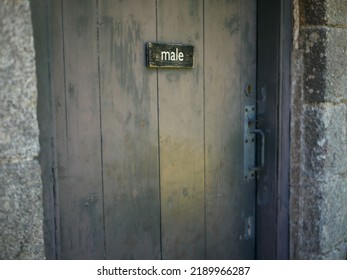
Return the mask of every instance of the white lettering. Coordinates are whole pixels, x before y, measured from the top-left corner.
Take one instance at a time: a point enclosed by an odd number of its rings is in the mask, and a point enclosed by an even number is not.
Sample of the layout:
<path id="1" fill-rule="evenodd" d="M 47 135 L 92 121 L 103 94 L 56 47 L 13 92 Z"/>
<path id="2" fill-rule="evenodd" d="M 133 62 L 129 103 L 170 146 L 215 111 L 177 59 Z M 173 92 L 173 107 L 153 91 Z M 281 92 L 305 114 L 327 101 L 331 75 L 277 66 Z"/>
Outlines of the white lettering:
<path id="1" fill-rule="evenodd" d="M 183 61 L 184 59 L 184 54 L 181 52 L 180 51 L 178 58 L 179 61 Z"/>
<path id="2" fill-rule="evenodd" d="M 176 60 L 175 53 L 176 52 L 171 52 L 171 61 L 175 61 Z"/>
<path id="3" fill-rule="evenodd" d="M 182 61 L 184 60 L 184 56 L 183 52 L 179 52 L 177 47 L 175 52 L 163 51 L 161 53 L 161 60 L 164 61 Z"/>
<path id="4" fill-rule="evenodd" d="M 170 53 L 167 51 L 162 51 L 161 54 L 161 60 L 170 60 Z"/>

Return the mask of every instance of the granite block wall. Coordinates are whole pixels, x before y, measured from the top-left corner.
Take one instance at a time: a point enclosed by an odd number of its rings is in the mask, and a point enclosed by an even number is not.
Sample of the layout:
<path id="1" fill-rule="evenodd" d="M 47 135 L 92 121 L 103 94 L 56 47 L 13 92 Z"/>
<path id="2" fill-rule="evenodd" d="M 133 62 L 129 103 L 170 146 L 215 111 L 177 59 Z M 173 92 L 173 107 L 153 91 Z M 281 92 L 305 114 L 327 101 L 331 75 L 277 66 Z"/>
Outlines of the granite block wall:
<path id="1" fill-rule="evenodd" d="M 36 114 L 37 97 L 34 48 L 29 1 L 25 0 L 1 0 L 0 5 L 0 143 L 0 259 L 44 259 L 43 229 L 42 188 L 40 167 L 36 159 L 39 151 L 39 143 L 38 139 L 39 133 Z"/>
<path id="2" fill-rule="evenodd" d="M 291 169 L 290 254 L 292 259 L 346 259 L 347 249 L 347 54 L 347 0 L 294 0 L 294 39 L 292 57 L 292 95 L 291 154 Z"/>

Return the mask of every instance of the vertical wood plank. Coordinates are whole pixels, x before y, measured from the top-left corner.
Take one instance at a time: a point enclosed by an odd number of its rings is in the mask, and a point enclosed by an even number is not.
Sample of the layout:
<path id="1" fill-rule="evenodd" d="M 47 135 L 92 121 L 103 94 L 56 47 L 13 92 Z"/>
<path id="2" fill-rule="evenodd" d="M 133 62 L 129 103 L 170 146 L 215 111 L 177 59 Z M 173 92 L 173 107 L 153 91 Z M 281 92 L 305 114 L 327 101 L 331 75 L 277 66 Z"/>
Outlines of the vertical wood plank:
<path id="1" fill-rule="evenodd" d="M 160 259 L 160 212 L 159 189 L 157 98 L 156 71 L 145 68 L 145 41 L 155 41 L 156 31 L 155 0 L 123 1 L 104 0 L 100 1 L 100 45 L 102 126 L 105 194 L 105 218 L 107 259 Z"/>
<path id="2" fill-rule="evenodd" d="M 255 52 L 244 54 L 244 38 L 250 31 L 255 35 L 254 25 L 245 24 L 244 12 L 248 7 L 244 7 L 244 1 L 227 1 L 205 0 L 205 7 L 205 99 L 205 123 L 206 183 L 206 250 L 208 259 L 241 259 L 254 257 L 254 236 L 246 236 L 250 224 L 254 223 L 254 202 L 255 182 L 245 183 L 243 179 L 243 106 L 247 103 L 255 103 L 245 99 L 243 84 L 249 78 L 244 76 L 248 69 L 253 66 L 246 63 L 253 60 L 245 56 L 250 55 L 255 58 Z M 255 80 L 250 81 L 254 86 Z M 255 21 L 255 17 L 251 20 Z"/>
<path id="3" fill-rule="evenodd" d="M 59 201 L 59 178 L 58 165 L 64 166 L 58 163 L 66 162 L 66 156 L 64 152 L 60 152 L 60 150 L 65 151 L 66 149 L 66 119 L 65 96 L 65 86 L 64 51 L 62 21 L 63 21 L 62 12 L 62 1 L 51 0 L 50 2 L 52 14 L 51 18 L 52 32 L 54 35 L 51 42 L 52 46 L 52 86 L 51 84 L 54 106 L 54 116 L 55 144 L 55 150 L 54 157 L 55 157 L 53 169 L 55 178 L 54 194 L 55 234 L 55 255 L 57 259 L 61 259 L 61 241 Z"/>
<path id="4" fill-rule="evenodd" d="M 162 70 L 158 72 L 159 106 L 160 160 L 161 195 L 162 215 L 162 259 L 201 259 L 205 258 L 204 243 L 204 162 L 203 129 L 203 21 L 203 1 L 179 1 L 163 0 L 158 2 L 158 41 L 193 44 L 195 48 L 195 68 L 188 70 Z"/>
<path id="5" fill-rule="evenodd" d="M 62 58 L 64 64 L 63 69 L 55 67 L 56 71 L 55 76 L 58 81 L 55 86 L 56 104 L 57 137 L 57 154 L 59 198 L 61 259 L 102 259 L 104 255 L 103 210 L 103 203 L 101 170 L 99 102 L 98 75 L 96 20 L 96 1 L 63 0 L 60 23 L 63 31 L 61 41 L 52 46 L 57 49 L 58 58 L 53 61 Z M 59 51 L 62 46 L 63 52 Z"/>

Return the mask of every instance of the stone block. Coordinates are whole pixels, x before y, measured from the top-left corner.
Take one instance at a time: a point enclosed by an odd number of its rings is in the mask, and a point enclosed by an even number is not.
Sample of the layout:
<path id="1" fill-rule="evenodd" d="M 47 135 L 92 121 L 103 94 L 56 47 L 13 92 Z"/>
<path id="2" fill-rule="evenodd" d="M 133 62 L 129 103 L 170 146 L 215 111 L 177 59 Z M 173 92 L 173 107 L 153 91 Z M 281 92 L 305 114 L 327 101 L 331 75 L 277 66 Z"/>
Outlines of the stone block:
<path id="1" fill-rule="evenodd" d="M 303 94 L 305 103 L 310 103 L 325 102 L 325 76 L 327 72 L 326 69 L 326 53 L 325 55 L 327 40 L 326 38 L 327 34 L 327 28 L 308 28 L 300 31 L 300 48 L 303 53 L 303 70 L 302 74 L 303 78 Z"/>
<path id="2" fill-rule="evenodd" d="M 300 12 L 300 22 L 301 26 L 322 26 L 339 27 L 346 26 L 347 22 L 347 1 L 343 0 L 299 0 Z"/>
<path id="3" fill-rule="evenodd" d="M 291 186 L 290 217 L 290 257 L 293 259 L 312 259 L 311 253 L 312 254 L 319 252 L 320 239 L 319 238 L 319 229 L 320 207 L 317 201 L 320 197 L 319 191 L 312 187 L 299 185 L 297 186 Z"/>
<path id="4" fill-rule="evenodd" d="M 301 31 L 301 42 L 300 46 L 304 54 L 303 65 L 303 83 L 304 99 L 305 103 L 329 102 L 338 103 L 347 101 L 347 73 L 345 70 L 347 67 L 347 29 L 339 28 L 309 28 Z"/>
<path id="5" fill-rule="evenodd" d="M 325 81 L 325 89 L 324 100 L 327 102 L 339 103 L 347 101 L 347 35 L 347 28 L 327 28 L 326 38 L 327 42 L 326 41 L 325 60 L 326 66 L 325 68 L 326 72 L 324 77 Z M 347 17 L 347 10 L 346 15 Z M 347 6 L 347 0 L 346 3 Z"/>
<path id="6" fill-rule="evenodd" d="M 300 127 L 294 136 L 301 141 L 294 141 L 296 149 L 292 164 L 291 193 L 291 257 L 297 259 L 343 259 L 346 253 L 342 246 L 347 240 L 347 165 L 347 126 L 347 104 L 320 103 L 315 105 L 307 104 L 303 106 L 303 111 L 293 115 L 296 125 Z"/>
<path id="7" fill-rule="evenodd" d="M 326 1 L 330 1 L 328 0 L 299 0 L 300 12 L 300 25 L 303 26 L 322 25 L 326 24 L 327 20 L 326 13 Z"/>
<path id="8" fill-rule="evenodd" d="M 35 60 L 32 29 L 30 13 L 29 1 L 2 1 L 0 8 L 0 95 L 0 159 L 27 158 L 31 158 L 37 155 L 39 150 L 38 136 L 39 134 L 36 116 L 36 100 L 37 96 L 36 83 Z"/>
<path id="9" fill-rule="evenodd" d="M 331 26 L 342 27 L 346 27 L 347 23 L 347 1 L 345 0 L 326 0 L 326 19 L 327 25 Z"/>
<path id="10" fill-rule="evenodd" d="M 0 165 L 0 255 L 0 259 L 44 259 L 43 228 L 42 190 L 40 171 L 40 167 L 37 161 L 28 161 L 19 163 Z"/>
<path id="11" fill-rule="evenodd" d="M 347 178 L 343 177 L 327 176 L 325 182 L 317 182 L 310 185 L 293 186 L 291 189 L 291 243 L 291 258 L 296 259 L 346 259 L 347 229 L 347 218 L 346 214 L 347 208 L 347 189 L 346 191 Z"/>
<path id="12" fill-rule="evenodd" d="M 339 244 L 347 243 L 347 186 L 347 175 L 342 175 L 340 176 L 332 175 L 328 177 L 327 181 L 321 184 L 320 189 L 321 189 L 322 199 L 320 205 L 319 204 L 320 210 L 320 251 L 322 255 L 327 255 L 337 250 Z M 342 250 L 341 258 L 347 251 Z"/>
<path id="13" fill-rule="evenodd" d="M 338 176 L 347 172 L 347 129 L 346 125 L 347 121 L 347 108 L 346 104 L 342 104 L 334 105 L 329 103 L 314 106 L 306 105 L 303 114 L 302 134 L 301 155 L 301 180 L 300 184 L 307 185 L 319 181 L 325 181 L 327 175 L 334 175 Z"/>

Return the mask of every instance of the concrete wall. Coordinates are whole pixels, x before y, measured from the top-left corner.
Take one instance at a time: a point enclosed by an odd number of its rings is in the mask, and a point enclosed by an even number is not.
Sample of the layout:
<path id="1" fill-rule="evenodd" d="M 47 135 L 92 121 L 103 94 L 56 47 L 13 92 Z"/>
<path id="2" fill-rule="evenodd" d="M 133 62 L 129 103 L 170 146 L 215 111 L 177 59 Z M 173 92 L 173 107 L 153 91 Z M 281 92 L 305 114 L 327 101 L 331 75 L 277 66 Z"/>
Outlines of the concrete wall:
<path id="1" fill-rule="evenodd" d="M 347 245 L 347 0 L 294 0 L 294 47 L 292 61 L 292 102 L 291 155 L 291 174 L 290 251 L 292 259 L 346 259 Z"/>
<path id="2" fill-rule="evenodd" d="M 35 158 L 39 151 L 39 143 L 38 138 L 39 134 L 36 115 L 37 92 L 36 85 L 35 61 L 29 1 L 25 0 L 1 0 L 0 5 L 0 143 L 0 259 L 44 259 L 43 233 L 42 226 L 43 217 L 42 212 L 42 187 L 40 173 L 40 166 Z"/>

